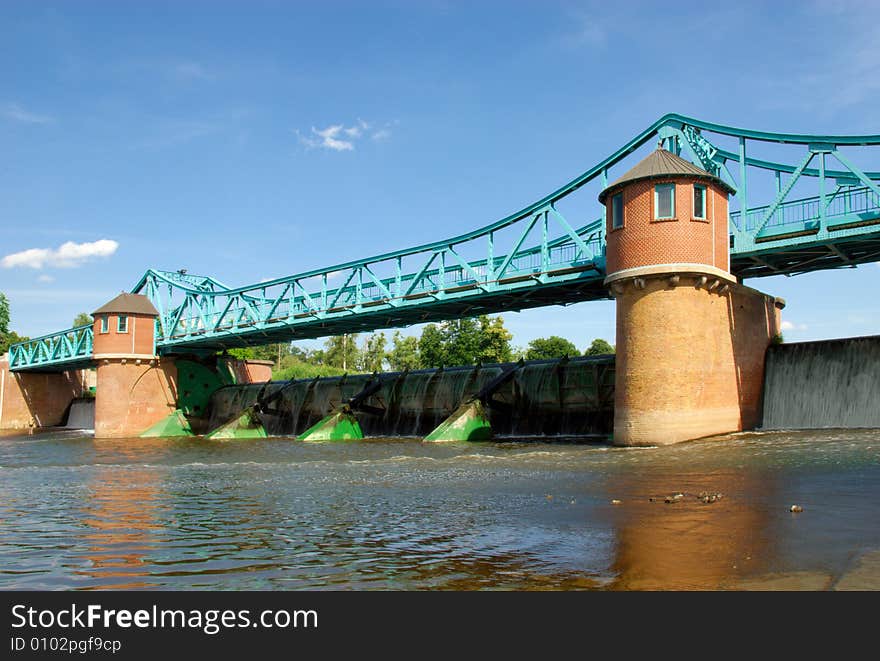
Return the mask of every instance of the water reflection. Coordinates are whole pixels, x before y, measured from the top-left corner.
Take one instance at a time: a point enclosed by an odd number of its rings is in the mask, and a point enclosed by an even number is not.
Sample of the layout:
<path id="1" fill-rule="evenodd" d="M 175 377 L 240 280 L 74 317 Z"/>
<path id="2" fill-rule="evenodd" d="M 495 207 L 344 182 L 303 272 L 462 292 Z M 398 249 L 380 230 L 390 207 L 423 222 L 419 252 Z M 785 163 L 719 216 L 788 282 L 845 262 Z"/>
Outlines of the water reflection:
<path id="1" fill-rule="evenodd" d="M 148 587 L 151 583 L 145 579 L 150 573 L 150 563 L 144 561 L 157 547 L 160 542 L 164 526 L 161 521 L 158 502 L 160 489 L 160 472 L 154 469 L 135 467 L 122 470 L 117 467 L 100 466 L 90 476 L 88 483 L 89 496 L 80 516 L 84 528 L 81 537 L 85 547 L 79 558 L 86 565 L 73 573 L 94 580 L 91 585 L 95 587 L 112 587 L 118 589 L 131 589 Z"/>
<path id="2" fill-rule="evenodd" d="M 872 506 L 880 495 L 879 431 L 740 435 L 721 442 L 642 450 L 534 442 L 436 445 L 396 439 L 346 444 L 307 444 L 275 439 L 213 443 L 188 438 L 101 442 L 67 435 L 0 438 L 0 589 L 517 589 L 755 589 L 761 587 L 812 588 L 863 585 L 877 575 L 878 562 L 861 556 L 880 547 L 880 529 Z M 703 503 L 695 496 L 703 492 L 724 494 L 716 503 Z M 787 511 L 794 501 L 806 506 L 799 516 Z M 681 492 L 686 496 L 667 505 L 663 498 Z"/>
<path id="3" fill-rule="evenodd" d="M 638 480 L 620 475 L 610 494 L 629 493 L 631 498 L 614 507 L 613 518 L 617 542 L 613 568 L 616 578 L 610 587 L 616 589 L 719 589 L 736 583 L 741 577 L 767 571 L 768 559 L 774 555 L 772 537 L 769 533 L 765 499 L 776 500 L 772 476 L 724 472 L 716 472 L 710 475 L 652 475 Z M 713 502 L 703 502 L 719 492 L 722 498 Z"/>

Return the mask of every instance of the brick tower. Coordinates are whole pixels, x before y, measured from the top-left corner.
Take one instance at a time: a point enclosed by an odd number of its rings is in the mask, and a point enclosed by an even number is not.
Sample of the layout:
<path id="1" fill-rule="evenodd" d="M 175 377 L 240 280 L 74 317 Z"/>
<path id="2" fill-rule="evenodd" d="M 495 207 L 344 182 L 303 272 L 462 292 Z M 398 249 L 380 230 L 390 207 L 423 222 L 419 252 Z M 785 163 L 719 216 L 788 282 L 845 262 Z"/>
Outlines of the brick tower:
<path id="1" fill-rule="evenodd" d="M 148 298 L 142 295 L 123 293 L 94 312 L 94 357 L 97 368 L 95 415 L 95 438 L 134 437 L 166 416 L 176 408 L 176 391 L 177 371 L 173 360 L 158 358 L 155 349 L 155 323 L 158 313 Z"/>
<path id="2" fill-rule="evenodd" d="M 739 284 L 729 271 L 728 194 L 735 191 L 719 178 L 665 150 L 659 148 L 599 194 L 599 201 L 606 205 L 607 271 L 605 282 L 617 302 L 614 444 L 623 445 L 661 445 L 752 428 L 759 424 L 765 350 L 779 330 L 780 300 Z"/>

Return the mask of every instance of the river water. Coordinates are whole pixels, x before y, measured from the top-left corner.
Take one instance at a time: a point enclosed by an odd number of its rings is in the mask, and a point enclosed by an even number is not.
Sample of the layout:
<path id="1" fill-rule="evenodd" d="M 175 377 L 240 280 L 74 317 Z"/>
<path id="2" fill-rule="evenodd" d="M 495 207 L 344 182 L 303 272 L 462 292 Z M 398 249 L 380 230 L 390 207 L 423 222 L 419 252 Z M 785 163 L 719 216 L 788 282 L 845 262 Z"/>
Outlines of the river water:
<path id="1" fill-rule="evenodd" d="M 533 589 L 775 589 L 880 588 L 880 430 L 838 430 L 748 433 L 663 448 L 635 449 L 534 440 L 467 444 L 426 444 L 414 439 L 382 439 L 348 443 L 305 443 L 284 439 L 213 442 L 196 439 L 95 440 L 82 431 L 64 430 L 33 435 L 0 437 L 0 589 Z M 715 503 L 703 503 L 698 496 L 703 492 L 723 494 Z M 663 499 L 678 492 L 684 496 L 669 504 Z M 801 514 L 788 511 L 793 503 L 804 507 Z"/>

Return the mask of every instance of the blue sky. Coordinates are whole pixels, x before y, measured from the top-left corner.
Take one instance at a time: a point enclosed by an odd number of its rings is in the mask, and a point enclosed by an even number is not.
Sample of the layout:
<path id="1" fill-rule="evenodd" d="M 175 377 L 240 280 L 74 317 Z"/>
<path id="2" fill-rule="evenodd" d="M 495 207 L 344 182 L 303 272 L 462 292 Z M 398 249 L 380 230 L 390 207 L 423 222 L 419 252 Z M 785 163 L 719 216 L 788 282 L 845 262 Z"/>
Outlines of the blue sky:
<path id="1" fill-rule="evenodd" d="M 459 234 L 516 211 L 581 173 L 668 111 L 759 130 L 813 133 L 876 134 L 880 86 L 880 4 L 870 2 L 678 3 L 536 2 L 479 3 L 437 2 L 148 2 L 3 2 L 0 14 L 0 257 L 31 250 L 29 264 L 0 269 L 0 288 L 11 300 L 14 330 L 33 336 L 68 327 L 77 311 L 90 311 L 134 284 L 149 266 L 212 275 L 229 285 L 247 284 Z M 855 269 L 749 281 L 751 285 L 787 299 L 786 339 L 801 340 L 879 333 L 877 263 Z M 518 345 L 551 333 L 566 336 L 583 349 L 595 336 L 614 341 L 614 304 L 597 302 L 504 315 Z"/>

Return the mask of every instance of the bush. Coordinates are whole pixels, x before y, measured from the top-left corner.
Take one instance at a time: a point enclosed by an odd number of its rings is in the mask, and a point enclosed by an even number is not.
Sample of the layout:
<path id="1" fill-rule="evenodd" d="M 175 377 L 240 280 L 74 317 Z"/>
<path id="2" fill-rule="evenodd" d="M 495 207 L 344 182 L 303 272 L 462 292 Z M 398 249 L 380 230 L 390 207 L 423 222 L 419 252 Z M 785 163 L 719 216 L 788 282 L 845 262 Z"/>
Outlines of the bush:
<path id="1" fill-rule="evenodd" d="M 284 381 L 294 379 L 308 379 L 318 377 L 325 377 L 340 376 L 347 372 L 344 369 L 326 365 L 316 365 L 299 361 L 294 361 L 291 363 L 285 361 L 286 365 L 282 370 L 273 370 L 272 379 L 278 381 Z"/>

